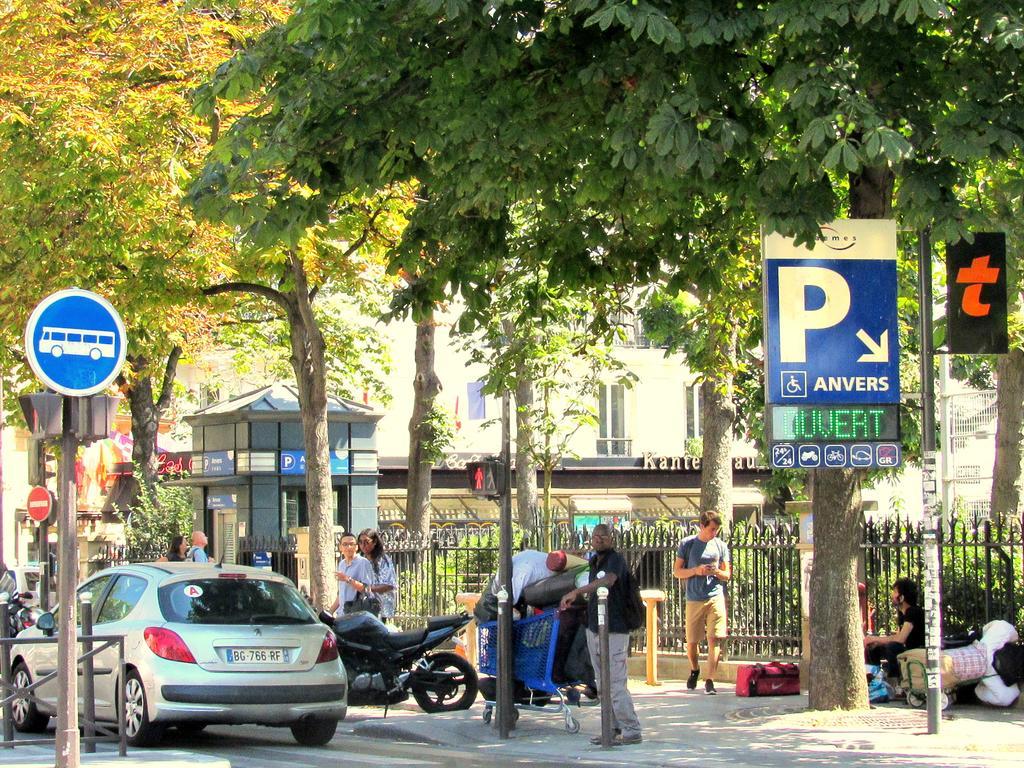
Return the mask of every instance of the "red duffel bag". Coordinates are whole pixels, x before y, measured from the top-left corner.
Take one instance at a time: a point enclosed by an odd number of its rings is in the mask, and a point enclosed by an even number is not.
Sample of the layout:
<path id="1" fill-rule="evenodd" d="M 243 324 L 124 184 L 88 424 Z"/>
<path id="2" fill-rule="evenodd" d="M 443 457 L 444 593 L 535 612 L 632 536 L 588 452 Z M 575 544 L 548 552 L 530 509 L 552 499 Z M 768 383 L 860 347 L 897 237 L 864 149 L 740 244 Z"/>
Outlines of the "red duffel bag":
<path id="1" fill-rule="evenodd" d="M 741 665 L 738 670 L 736 686 L 736 696 L 760 696 L 795 695 L 800 693 L 800 685 L 799 668 L 796 663 L 773 662 L 765 664 L 755 664 Z"/>

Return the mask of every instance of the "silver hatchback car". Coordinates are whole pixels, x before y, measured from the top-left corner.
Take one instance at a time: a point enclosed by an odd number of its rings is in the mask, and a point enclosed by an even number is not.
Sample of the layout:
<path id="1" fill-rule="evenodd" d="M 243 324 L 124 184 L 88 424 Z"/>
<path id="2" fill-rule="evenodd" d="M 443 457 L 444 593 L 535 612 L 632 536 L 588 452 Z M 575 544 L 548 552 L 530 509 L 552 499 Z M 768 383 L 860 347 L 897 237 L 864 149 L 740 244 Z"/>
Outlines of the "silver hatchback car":
<path id="1" fill-rule="evenodd" d="M 169 725 L 196 733 L 208 724 L 258 724 L 290 727 L 295 740 L 308 746 L 328 743 L 347 712 L 347 682 L 334 637 L 287 578 L 268 571 L 242 566 L 170 562 L 119 566 L 102 571 L 80 585 L 77 593 L 91 592 L 95 636 L 125 636 L 126 675 L 120 680 L 116 645 L 95 657 L 96 719 L 114 721 L 119 700 L 125 703 L 129 744 L 136 746 L 156 745 Z M 11 656 L 14 683 L 21 688 L 57 669 L 56 644 L 15 646 Z M 57 709 L 57 679 L 36 688 L 37 699 L 19 699 L 13 706 L 15 727 L 22 732 L 41 732 Z M 22 632 L 19 637 L 41 637 L 44 631 L 35 626 Z"/>

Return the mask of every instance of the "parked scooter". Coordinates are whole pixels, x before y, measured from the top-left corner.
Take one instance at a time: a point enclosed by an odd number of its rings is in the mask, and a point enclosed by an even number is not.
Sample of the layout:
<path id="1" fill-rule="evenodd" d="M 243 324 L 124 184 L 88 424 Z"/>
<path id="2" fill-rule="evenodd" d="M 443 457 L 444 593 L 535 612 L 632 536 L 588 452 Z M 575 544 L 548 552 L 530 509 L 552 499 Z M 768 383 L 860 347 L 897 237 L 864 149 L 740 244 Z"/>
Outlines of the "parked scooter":
<path id="1" fill-rule="evenodd" d="M 7 637 L 14 637 L 22 630 L 35 625 L 37 617 L 43 612 L 37 607 L 28 605 L 26 601 L 32 599 L 33 595 L 29 592 L 19 593 L 15 592 L 9 595 L 8 604 L 8 620 Z"/>
<path id="2" fill-rule="evenodd" d="M 466 614 L 432 617 L 425 628 L 393 634 L 374 614 L 358 612 L 336 619 L 328 613 L 320 613 L 320 619 L 334 630 L 340 655 L 348 674 L 349 686 L 348 704 L 353 706 L 372 705 L 388 706 L 406 700 L 410 693 L 421 708 L 430 713 L 468 709 L 477 697 L 478 689 L 477 673 L 468 661 L 455 653 L 445 651 L 427 653 L 449 639 L 470 622 L 471 618 Z"/>

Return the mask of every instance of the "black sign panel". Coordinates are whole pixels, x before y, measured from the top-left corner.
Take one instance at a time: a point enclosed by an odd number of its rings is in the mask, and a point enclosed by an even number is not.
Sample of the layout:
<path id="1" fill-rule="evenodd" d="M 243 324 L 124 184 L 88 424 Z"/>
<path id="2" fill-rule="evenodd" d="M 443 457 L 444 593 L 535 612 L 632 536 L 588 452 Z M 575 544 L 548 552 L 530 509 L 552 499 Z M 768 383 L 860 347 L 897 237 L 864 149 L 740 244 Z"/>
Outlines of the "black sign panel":
<path id="1" fill-rule="evenodd" d="M 1006 249 L 1004 233 L 975 233 L 973 244 L 962 240 L 955 244 L 947 244 L 946 252 L 948 297 L 948 324 L 947 345 L 950 352 L 961 354 L 1003 354 L 1008 351 Z"/>
<path id="2" fill-rule="evenodd" d="M 875 405 L 841 405 L 768 406 L 769 412 L 770 442 L 799 442 L 838 443 L 890 441 L 900 441 L 899 405 L 894 404 Z"/>

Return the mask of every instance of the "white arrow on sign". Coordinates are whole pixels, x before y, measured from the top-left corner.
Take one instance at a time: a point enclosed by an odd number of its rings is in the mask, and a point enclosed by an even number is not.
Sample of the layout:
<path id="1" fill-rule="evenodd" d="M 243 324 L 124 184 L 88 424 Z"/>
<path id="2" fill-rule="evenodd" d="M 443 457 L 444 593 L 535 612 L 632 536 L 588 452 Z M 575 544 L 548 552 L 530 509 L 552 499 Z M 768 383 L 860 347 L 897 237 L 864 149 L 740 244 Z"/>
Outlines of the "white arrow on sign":
<path id="1" fill-rule="evenodd" d="M 888 330 L 883 331 L 877 343 L 863 328 L 857 331 L 857 338 L 871 351 L 862 355 L 858 358 L 858 362 L 874 362 L 881 363 L 888 362 L 889 358 Z"/>

